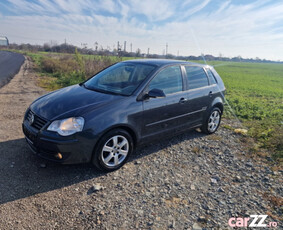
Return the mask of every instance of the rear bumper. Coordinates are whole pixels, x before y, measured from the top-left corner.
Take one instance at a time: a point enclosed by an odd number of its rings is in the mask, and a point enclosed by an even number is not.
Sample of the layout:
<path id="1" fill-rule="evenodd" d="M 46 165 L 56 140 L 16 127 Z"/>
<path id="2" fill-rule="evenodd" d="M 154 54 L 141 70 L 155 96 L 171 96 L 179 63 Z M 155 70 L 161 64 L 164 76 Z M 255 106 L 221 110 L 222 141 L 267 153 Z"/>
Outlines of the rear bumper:
<path id="1" fill-rule="evenodd" d="M 90 141 L 82 136 L 76 135 L 73 137 L 62 137 L 54 133 L 45 131 L 38 131 L 33 128 L 29 126 L 28 122 L 23 121 L 22 128 L 27 142 L 31 150 L 38 156 L 48 160 L 63 164 L 70 164 L 83 163 L 90 162 L 92 157 L 92 153 L 94 145 L 92 141 Z M 60 153 L 61 157 L 57 154 Z"/>

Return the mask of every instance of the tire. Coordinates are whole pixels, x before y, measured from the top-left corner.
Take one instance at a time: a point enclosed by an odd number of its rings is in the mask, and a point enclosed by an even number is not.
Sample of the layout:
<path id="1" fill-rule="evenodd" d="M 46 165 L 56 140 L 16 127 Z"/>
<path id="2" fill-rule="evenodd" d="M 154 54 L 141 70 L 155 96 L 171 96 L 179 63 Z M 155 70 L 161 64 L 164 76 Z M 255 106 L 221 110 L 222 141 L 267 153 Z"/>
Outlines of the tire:
<path id="1" fill-rule="evenodd" d="M 122 129 L 114 129 L 105 134 L 98 142 L 94 151 L 93 156 L 92 162 L 94 166 L 100 170 L 107 172 L 110 172 L 118 169 L 124 165 L 132 153 L 134 148 L 133 139 L 130 134 L 126 131 Z"/>
<path id="2" fill-rule="evenodd" d="M 216 132 L 220 124 L 221 120 L 222 113 L 220 109 L 218 107 L 214 107 L 209 113 L 203 124 L 201 128 L 202 132 L 206 133 L 207 134 L 211 134 Z"/>

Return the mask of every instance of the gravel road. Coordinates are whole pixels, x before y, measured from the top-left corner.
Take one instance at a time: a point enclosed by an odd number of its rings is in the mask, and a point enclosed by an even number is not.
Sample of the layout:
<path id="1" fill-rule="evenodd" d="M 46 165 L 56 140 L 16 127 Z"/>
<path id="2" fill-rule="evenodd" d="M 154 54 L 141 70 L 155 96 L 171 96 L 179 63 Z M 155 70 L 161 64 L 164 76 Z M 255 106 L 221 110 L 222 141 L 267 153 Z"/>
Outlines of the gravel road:
<path id="1" fill-rule="evenodd" d="M 265 214 L 269 215 L 265 223 L 274 222 L 282 229 L 282 180 L 282 170 L 261 158 L 251 158 L 244 147 L 244 138 L 225 128 L 220 128 L 216 134 L 207 136 L 195 131 L 185 133 L 181 135 L 156 142 L 138 149 L 127 164 L 117 171 L 106 174 L 98 172 L 89 164 L 81 165 L 64 166 L 51 163 L 38 158 L 32 154 L 25 142 L 21 129 L 21 124 L 24 113 L 29 104 L 36 98 L 47 92 L 35 85 L 37 79 L 32 70 L 30 61 L 26 60 L 19 73 L 6 85 L 0 89 L 0 225 L 0 229 L 183 229 L 229 229 L 228 222 L 229 218 Z M 224 123 L 237 126 L 232 121 L 223 120 Z"/>
<path id="2" fill-rule="evenodd" d="M 5 51 L 0 51 L 0 88 L 8 82 L 19 70 L 25 59 L 23 55 L 21 54 Z"/>

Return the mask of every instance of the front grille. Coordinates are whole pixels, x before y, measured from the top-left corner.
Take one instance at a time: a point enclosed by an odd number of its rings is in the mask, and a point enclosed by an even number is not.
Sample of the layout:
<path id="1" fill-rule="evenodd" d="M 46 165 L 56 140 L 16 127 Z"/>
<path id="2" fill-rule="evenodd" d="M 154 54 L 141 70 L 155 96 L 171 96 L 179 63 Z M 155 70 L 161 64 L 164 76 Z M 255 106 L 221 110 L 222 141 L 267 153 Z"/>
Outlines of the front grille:
<path id="1" fill-rule="evenodd" d="M 30 125 L 38 130 L 40 130 L 47 122 L 47 120 L 46 120 L 42 118 L 41 118 L 35 114 L 30 110 L 29 110 L 26 116 L 26 120 L 28 121 Z"/>

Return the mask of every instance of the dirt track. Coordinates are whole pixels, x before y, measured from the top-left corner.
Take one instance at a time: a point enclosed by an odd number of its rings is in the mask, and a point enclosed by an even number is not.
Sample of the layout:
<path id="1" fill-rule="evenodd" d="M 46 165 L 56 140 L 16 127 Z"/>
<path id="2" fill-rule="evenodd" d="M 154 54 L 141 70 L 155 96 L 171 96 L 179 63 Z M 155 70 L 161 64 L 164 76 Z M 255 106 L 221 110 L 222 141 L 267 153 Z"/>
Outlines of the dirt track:
<path id="1" fill-rule="evenodd" d="M 240 136 L 236 135 L 230 130 L 222 128 L 216 134 L 207 136 L 194 131 L 138 149 L 136 155 L 132 156 L 129 163 L 115 173 L 103 174 L 98 172 L 90 165 L 63 166 L 43 161 L 32 154 L 24 140 L 21 128 L 21 124 L 25 110 L 31 102 L 46 91 L 36 86 L 36 78 L 30 68 L 32 64 L 27 60 L 19 72 L 7 85 L 0 89 L 0 229 L 158 229 L 165 229 L 169 228 L 182 229 L 228 229 L 228 219 L 233 216 L 245 216 L 255 214 L 259 215 L 267 213 L 271 215 L 268 220 L 277 222 L 280 227 L 279 216 L 283 214 L 279 207 L 282 202 L 282 171 L 272 170 L 264 161 L 255 161 L 247 157 L 247 152 L 241 145 Z"/>

